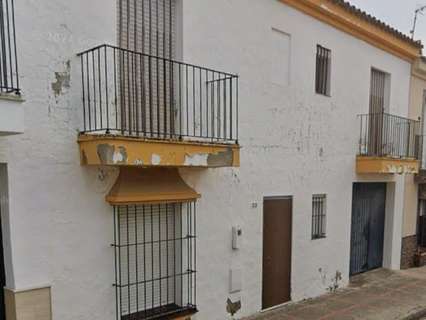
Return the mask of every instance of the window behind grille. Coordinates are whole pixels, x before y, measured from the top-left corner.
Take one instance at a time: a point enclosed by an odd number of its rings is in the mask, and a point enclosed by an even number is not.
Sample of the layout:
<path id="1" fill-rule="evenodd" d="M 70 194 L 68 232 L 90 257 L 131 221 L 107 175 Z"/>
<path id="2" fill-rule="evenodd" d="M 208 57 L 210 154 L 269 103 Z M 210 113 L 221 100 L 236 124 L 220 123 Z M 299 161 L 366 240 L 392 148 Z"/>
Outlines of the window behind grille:
<path id="1" fill-rule="evenodd" d="M 195 203 L 179 204 L 171 204 L 119 206 L 114 208 L 115 216 L 115 239 L 116 295 L 117 319 L 160 319 L 167 315 L 184 313 L 196 311 L 195 288 L 196 283 L 195 270 L 196 265 L 195 248 Z"/>
<path id="2" fill-rule="evenodd" d="M 329 96 L 331 91 L 330 88 L 331 61 L 331 51 L 317 44 L 316 67 L 316 93 Z"/>
<path id="3" fill-rule="evenodd" d="M 326 237 L 326 195 L 313 195 L 312 202 L 312 239 L 320 239 Z"/>
<path id="4" fill-rule="evenodd" d="M 175 59 L 176 43 L 176 0 L 117 0 L 118 22 L 118 42 L 120 47 L 131 51 L 119 55 L 120 91 L 121 104 L 125 106 L 120 110 L 119 115 L 122 128 L 131 132 L 145 132 L 155 137 L 174 134 L 175 128 L 174 110 L 175 88 L 173 67 L 167 59 Z M 141 52 L 152 57 L 134 55 L 130 52 Z"/>

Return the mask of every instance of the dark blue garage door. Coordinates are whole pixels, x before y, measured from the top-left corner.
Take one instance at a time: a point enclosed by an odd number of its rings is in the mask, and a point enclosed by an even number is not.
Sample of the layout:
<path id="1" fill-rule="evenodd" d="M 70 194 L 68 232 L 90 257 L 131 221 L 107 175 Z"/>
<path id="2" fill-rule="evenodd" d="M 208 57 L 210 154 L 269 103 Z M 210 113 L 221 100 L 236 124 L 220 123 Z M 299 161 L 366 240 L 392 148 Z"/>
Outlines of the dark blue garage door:
<path id="1" fill-rule="evenodd" d="M 374 269 L 382 267 L 383 261 L 384 231 L 385 219 L 386 183 L 355 183 L 353 187 L 352 219 L 351 234 L 351 247 L 350 270 L 350 274 L 353 275 Z"/>

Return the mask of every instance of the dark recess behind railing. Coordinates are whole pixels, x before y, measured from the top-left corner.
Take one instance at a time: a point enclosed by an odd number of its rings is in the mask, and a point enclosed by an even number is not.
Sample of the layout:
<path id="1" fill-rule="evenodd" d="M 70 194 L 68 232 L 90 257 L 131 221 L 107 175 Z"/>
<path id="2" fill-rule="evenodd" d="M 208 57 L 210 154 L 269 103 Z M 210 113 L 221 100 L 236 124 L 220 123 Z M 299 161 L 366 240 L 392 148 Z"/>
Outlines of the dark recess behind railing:
<path id="1" fill-rule="evenodd" d="M 420 121 L 410 119 L 385 113 L 369 114 L 359 115 L 360 123 L 359 156 L 402 158 L 420 159 L 422 147 L 421 125 Z"/>

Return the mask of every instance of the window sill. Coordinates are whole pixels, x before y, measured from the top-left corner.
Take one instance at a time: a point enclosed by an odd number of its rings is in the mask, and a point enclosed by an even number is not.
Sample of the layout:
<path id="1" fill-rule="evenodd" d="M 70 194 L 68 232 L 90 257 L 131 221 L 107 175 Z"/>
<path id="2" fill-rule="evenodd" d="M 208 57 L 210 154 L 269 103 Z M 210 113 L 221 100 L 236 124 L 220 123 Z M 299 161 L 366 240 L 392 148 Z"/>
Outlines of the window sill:
<path id="1" fill-rule="evenodd" d="M 333 96 L 330 94 L 322 94 L 324 93 L 315 92 L 315 94 L 326 98 L 330 98 Z"/>
<path id="2" fill-rule="evenodd" d="M 0 100 L 3 100 L 17 102 L 21 103 L 25 102 L 25 99 L 21 96 L 23 95 L 18 95 L 14 93 L 0 93 Z"/>
<path id="3" fill-rule="evenodd" d="M 312 237 L 311 241 L 312 240 L 313 241 L 317 240 L 326 239 L 326 238 L 325 234 L 324 236 L 318 236 Z"/>

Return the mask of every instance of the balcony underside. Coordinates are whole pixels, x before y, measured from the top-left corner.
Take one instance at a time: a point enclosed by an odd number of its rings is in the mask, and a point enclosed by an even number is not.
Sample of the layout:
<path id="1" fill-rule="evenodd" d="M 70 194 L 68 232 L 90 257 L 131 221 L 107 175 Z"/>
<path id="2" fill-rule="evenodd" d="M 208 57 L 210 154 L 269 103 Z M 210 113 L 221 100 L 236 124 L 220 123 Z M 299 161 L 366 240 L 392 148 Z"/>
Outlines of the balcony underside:
<path id="1" fill-rule="evenodd" d="M 236 144 L 212 144 L 189 141 L 169 140 L 158 140 L 110 135 L 95 135 L 83 134 L 79 136 L 78 140 L 82 165 L 136 166 L 143 167 L 196 167 L 207 168 L 230 167 L 238 167 L 240 163 L 240 147 Z"/>
<path id="2" fill-rule="evenodd" d="M 359 174 L 416 174 L 419 172 L 420 162 L 415 159 L 401 159 L 385 157 L 373 157 L 357 156 L 356 163 L 356 172 Z"/>

